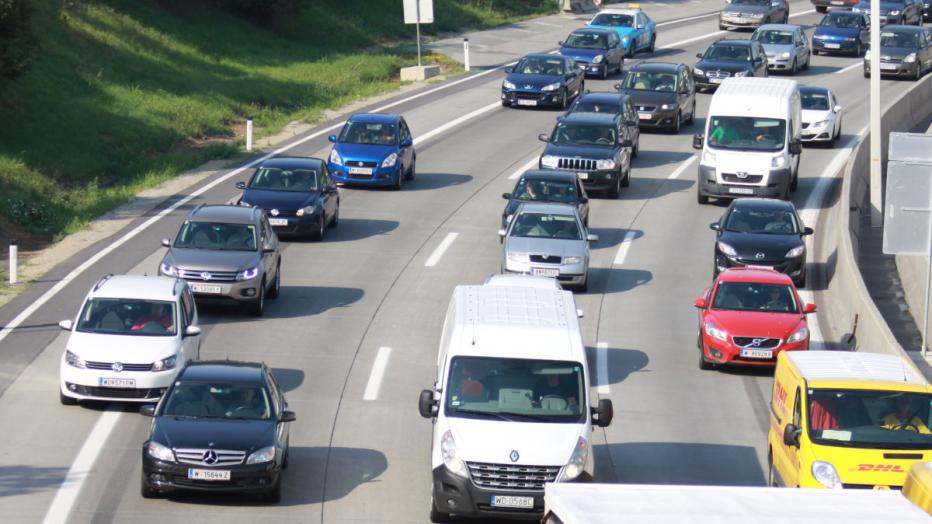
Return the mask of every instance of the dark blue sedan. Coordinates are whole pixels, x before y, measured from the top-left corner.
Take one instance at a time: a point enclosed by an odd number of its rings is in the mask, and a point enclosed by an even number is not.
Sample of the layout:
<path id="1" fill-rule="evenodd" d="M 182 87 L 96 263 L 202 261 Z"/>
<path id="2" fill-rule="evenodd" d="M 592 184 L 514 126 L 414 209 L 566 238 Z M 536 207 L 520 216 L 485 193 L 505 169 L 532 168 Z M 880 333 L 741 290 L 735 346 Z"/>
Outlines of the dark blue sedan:
<path id="1" fill-rule="evenodd" d="M 586 74 L 597 75 L 603 80 L 613 73 L 621 73 L 623 69 L 625 51 L 620 39 L 615 31 L 607 29 L 589 29 L 585 28 L 575 30 L 563 41 L 559 42 L 561 55 L 571 57 L 579 67 L 583 67 Z"/>
<path id="2" fill-rule="evenodd" d="M 560 55 L 540 54 L 530 54 L 525 56 L 512 68 L 504 69 L 507 75 L 502 85 L 501 100 L 503 106 L 557 106 L 565 110 L 571 100 L 584 91 L 584 71 L 578 67 L 572 58 Z"/>
<path id="3" fill-rule="evenodd" d="M 248 182 L 237 182 L 236 187 L 244 191 L 237 204 L 266 210 L 270 224 L 278 234 L 308 236 L 322 240 L 326 227 L 334 227 L 338 224 L 340 199 L 337 187 L 329 175 L 326 163 L 322 159 L 302 157 L 275 157 L 262 162 Z"/>
<path id="4" fill-rule="evenodd" d="M 832 11 L 825 15 L 816 28 L 812 38 L 812 54 L 824 53 L 828 54 L 837 53 L 851 54 L 855 56 L 861 56 L 869 44 L 870 33 L 868 17 L 862 13 L 847 11 Z"/>
<path id="5" fill-rule="evenodd" d="M 329 140 L 334 143 L 329 158 L 329 167 L 331 176 L 336 182 L 344 184 L 379 186 L 389 186 L 394 189 L 401 189 L 404 180 L 413 180 L 415 176 L 416 155 L 410 130 L 404 119 L 397 115 L 369 113 L 354 115 L 346 122 L 339 135 L 330 135 Z"/>

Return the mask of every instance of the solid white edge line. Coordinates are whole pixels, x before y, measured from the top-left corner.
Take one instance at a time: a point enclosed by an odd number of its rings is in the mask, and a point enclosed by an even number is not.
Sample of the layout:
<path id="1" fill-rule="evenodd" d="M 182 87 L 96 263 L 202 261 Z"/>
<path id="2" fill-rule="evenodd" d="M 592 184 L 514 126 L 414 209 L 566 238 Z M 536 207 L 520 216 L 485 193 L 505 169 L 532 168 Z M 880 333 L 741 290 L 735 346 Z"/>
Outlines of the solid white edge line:
<path id="1" fill-rule="evenodd" d="M 382 381 L 388 362 L 392 348 L 383 346 L 379 348 L 371 370 L 369 378 L 363 396 L 363 400 L 370 401 L 377 399 Z"/>
<path id="2" fill-rule="evenodd" d="M 438 263 L 445 252 L 455 240 L 458 236 L 458 232 L 449 232 L 433 252 L 425 263 L 424 267 L 434 267 Z"/>
<path id="3" fill-rule="evenodd" d="M 610 388 L 608 379 L 607 358 L 608 344 L 605 342 L 597 342 L 597 379 L 598 383 L 597 390 L 599 394 L 610 394 Z"/>
<path id="4" fill-rule="evenodd" d="M 43 523 L 50 524 L 65 523 L 80 492 L 82 487 L 113 429 L 123 413 L 111 405 L 105 412 L 101 414 L 85 441 L 66 475 L 46 513 Z"/>
<path id="5" fill-rule="evenodd" d="M 698 156 L 696 153 L 682 162 L 668 177 L 668 179 L 675 179 L 679 177 L 689 166 L 697 160 Z"/>
<path id="6" fill-rule="evenodd" d="M 655 24 L 655 27 L 661 27 L 669 25 L 681 23 L 689 21 L 718 16 L 718 12 L 713 13 L 709 13 L 686 18 L 667 21 Z"/>
<path id="7" fill-rule="evenodd" d="M 467 114 L 461 116 L 419 136 L 414 139 L 414 145 L 418 145 L 427 140 L 456 126 L 466 121 L 474 118 L 482 114 L 501 107 L 501 101 L 497 101 L 484 107 L 482 107 Z"/>
<path id="8" fill-rule="evenodd" d="M 511 174 L 508 176 L 508 180 L 514 180 L 518 178 L 526 171 L 530 169 L 534 166 L 539 163 L 539 155 L 531 158 L 525 163 Z"/>
<path id="9" fill-rule="evenodd" d="M 839 70 L 834 72 L 834 74 L 841 74 L 856 68 L 862 68 L 864 63 L 858 62 L 850 65 Z"/>
<path id="10" fill-rule="evenodd" d="M 631 244 L 634 239 L 636 235 L 635 231 L 629 230 L 626 234 L 619 247 L 614 260 L 613 265 L 622 265 L 626 257 Z"/>
<path id="11" fill-rule="evenodd" d="M 534 21 L 533 23 L 537 25 L 555 28 L 561 28 L 562 26 L 556 24 L 546 23 L 547 22 Z"/>

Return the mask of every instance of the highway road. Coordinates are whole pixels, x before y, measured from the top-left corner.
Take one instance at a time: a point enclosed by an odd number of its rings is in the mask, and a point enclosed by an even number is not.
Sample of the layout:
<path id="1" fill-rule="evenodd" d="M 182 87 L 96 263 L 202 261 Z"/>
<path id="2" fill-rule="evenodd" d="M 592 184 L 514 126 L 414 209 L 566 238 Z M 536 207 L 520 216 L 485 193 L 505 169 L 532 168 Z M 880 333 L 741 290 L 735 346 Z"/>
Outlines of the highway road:
<path id="1" fill-rule="evenodd" d="M 265 319 L 253 319 L 224 308 L 202 308 L 202 357 L 266 361 L 274 370 L 299 418 L 291 430 L 291 467 L 285 472 L 282 504 L 269 506 L 239 497 L 188 496 L 150 501 L 139 496 L 140 452 L 150 422 L 131 406 L 105 405 L 60 406 L 57 399 L 58 364 L 67 336 L 55 323 L 73 317 L 88 288 L 105 273 L 155 274 L 162 252 L 158 239 L 172 236 L 193 204 L 225 201 L 237 195 L 233 182 L 247 178 L 248 170 L 214 185 L 175 210 L 166 202 L 164 218 L 142 217 L 113 237 L 74 256 L 0 311 L 0 325 L 8 325 L 20 314 L 18 329 L 0 333 L 0 511 L 3 522 L 251 522 L 274 519 L 297 522 L 425 522 L 428 514 L 430 424 L 416 413 L 417 392 L 431 385 L 443 312 L 455 284 L 480 282 L 500 269 L 500 245 L 496 234 L 504 201 L 499 196 L 513 187 L 513 175 L 534 163 L 542 147 L 536 136 L 551 129 L 558 111 L 503 109 L 498 103 L 501 70 L 491 70 L 466 79 L 428 88 L 414 100 L 409 94 L 371 108 L 404 114 L 418 140 L 418 178 L 399 192 L 343 188 L 340 225 L 321 242 L 285 241 L 282 297 L 269 303 Z M 596 435 L 597 481 L 748 485 L 765 484 L 767 406 L 772 379 L 767 371 L 700 371 L 697 365 L 696 314 L 691 302 L 711 281 L 713 234 L 707 227 L 725 210 L 723 204 L 699 206 L 695 200 L 696 164 L 690 136 L 702 126 L 702 118 L 679 134 L 643 133 L 631 184 L 618 200 L 593 199 L 590 225 L 601 240 L 594 245 L 590 292 L 577 297 L 593 372 L 593 392 L 614 402 L 615 421 Z M 845 109 L 843 138 L 835 149 L 805 149 L 795 203 L 819 235 L 818 212 L 831 185 L 829 165 L 842 159 L 867 121 L 868 89 L 857 58 L 817 56 L 797 80 L 833 88 Z M 715 16 L 693 17 L 720 9 L 721 1 L 706 0 L 644 7 L 661 25 L 656 53 L 636 58 L 696 63 L 695 55 L 720 36 Z M 481 64 L 504 63 L 524 52 L 548 50 L 581 20 L 558 15 L 499 34 L 501 60 L 495 61 L 495 39 L 483 43 Z M 326 156 L 328 123 L 298 141 L 287 154 Z M 808 2 L 791 2 L 791 23 L 812 25 L 820 19 Z M 909 81 L 882 81 L 884 100 L 912 86 Z M 608 90 L 617 80 L 588 80 L 590 90 Z M 698 96 L 700 117 L 705 114 L 711 95 Z M 60 290 L 36 303 L 57 284 Z M 811 270 L 824 261 L 810 259 Z"/>

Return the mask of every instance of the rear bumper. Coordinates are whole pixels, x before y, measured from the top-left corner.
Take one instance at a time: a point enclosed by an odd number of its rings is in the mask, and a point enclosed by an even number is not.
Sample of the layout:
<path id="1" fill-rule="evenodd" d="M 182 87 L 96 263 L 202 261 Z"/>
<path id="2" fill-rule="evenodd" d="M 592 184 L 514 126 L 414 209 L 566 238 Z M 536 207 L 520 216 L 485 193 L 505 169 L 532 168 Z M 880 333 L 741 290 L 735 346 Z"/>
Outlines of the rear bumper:
<path id="1" fill-rule="evenodd" d="M 811 46 L 813 50 L 823 53 L 840 53 L 849 54 L 853 53 L 857 50 L 858 40 L 849 41 L 847 40 L 823 40 L 813 38 L 811 42 Z"/>
<path id="2" fill-rule="evenodd" d="M 898 63 L 881 63 L 881 67 L 880 74 L 883 76 L 914 76 L 919 66 L 919 61 L 911 63 L 902 62 Z M 870 63 L 868 60 L 864 60 L 864 71 L 871 74 Z"/>

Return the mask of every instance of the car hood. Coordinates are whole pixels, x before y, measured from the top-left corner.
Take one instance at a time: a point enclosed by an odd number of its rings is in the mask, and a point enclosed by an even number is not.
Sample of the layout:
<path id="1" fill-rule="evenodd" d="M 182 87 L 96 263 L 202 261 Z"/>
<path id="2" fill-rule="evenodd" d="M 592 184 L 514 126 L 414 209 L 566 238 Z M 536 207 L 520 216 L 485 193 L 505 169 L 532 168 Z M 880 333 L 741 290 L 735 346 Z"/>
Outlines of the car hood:
<path id="1" fill-rule="evenodd" d="M 738 258 L 754 260 L 759 253 L 764 253 L 764 260 L 783 260 L 788 251 L 803 244 L 802 238 L 798 235 L 757 234 L 723 231 L 718 240 L 730 245 L 738 254 Z"/>
<path id="2" fill-rule="evenodd" d="M 887 13 L 894 10 L 902 11 L 904 8 L 904 4 L 900 3 L 880 2 L 880 13 Z M 860 2 L 855 6 L 863 11 L 868 12 L 871 7 L 870 3 Z"/>
<path id="3" fill-rule="evenodd" d="M 813 35 L 819 36 L 834 37 L 856 37 L 860 35 L 860 29 L 854 28 L 846 28 L 823 26 L 817 26 Z"/>
<path id="4" fill-rule="evenodd" d="M 786 339 L 796 329 L 802 318 L 801 313 L 783 313 L 769 312 L 724 310 L 710 309 L 705 320 L 710 320 L 719 327 L 725 330 L 730 336 Z"/>
<path id="5" fill-rule="evenodd" d="M 750 13 L 766 13 L 770 10 L 769 6 L 740 5 L 733 5 L 728 5 L 723 8 L 722 13 L 727 14 Z"/>
<path id="6" fill-rule="evenodd" d="M 186 269 L 193 269 L 209 271 L 239 271 L 253 267 L 259 264 L 260 258 L 259 253 L 255 251 L 227 251 L 185 248 L 173 248 L 169 250 L 164 260 L 174 266 Z"/>
<path id="7" fill-rule="evenodd" d="M 636 90 L 630 89 L 623 89 L 622 93 L 629 95 L 634 106 L 639 106 L 644 105 L 655 106 L 675 102 L 678 95 L 674 92 Z"/>
<path id="8" fill-rule="evenodd" d="M 568 157 L 577 157 L 591 159 L 613 158 L 614 154 L 614 146 L 590 146 L 574 145 L 570 144 L 566 145 L 559 145 L 548 143 L 542 155 L 552 155 Z"/>
<path id="9" fill-rule="evenodd" d="M 85 360 L 100 362 L 119 362 L 131 364 L 149 364 L 170 357 L 178 352 L 178 336 L 117 335 L 89 333 L 73 331 L 68 340 L 66 348 Z"/>
<path id="10" fill-rule="evenodd" d="M 344 160 L 348 159 L 357 160 L 380 162 L 387 156 L 396 151 L 396 147 L 392 145 L 358 144 L 343 143 L 336 144 L 339 153 Z"/>
<path id="11" fill-rule="evenodd" d="M 705 71 L 714 70 L 719 70 L 732 73 L 740 71 L 751 71 L 751 63 L 744 61 L 732 61 L 714 60 L 702 59 L 696 64 L 695 68 L 701 69 Z"/>
<path id="12" fill-rule="evenodd" d="M 913 48 L 893 47 L 885 47 L 881 46 L 881 56 L 895 58 L 902 58 L 910 54 L 917 52 L 917 49 Z"/>
<path id="13" fill-rule="evenodd" d="M 504 464 L 515 464 L 553 466 L 563 466 L 568 462 L 581 434 L 582 424 L 564 423 L 540 423 L 496 421 L 451 417 L 446 419 L 456 445 L 457 456 L 469 461 Z M 517 452 L 517 460 L 512 460 L 512 451 Z"/>
<path id="14" fill-rule="evenodd" d="M 506 76 L 508 81 L 516 85 L 517 89 L 538 89 L 551 84 L 561 82 L 564 76 L 558 75 L 524 74 L 512 73 Z M 532 86 L 529 88 L 526 86 Z"/>
<path id="15" fill-rule="evenodd" d="M 558 255 L 562 257 L 573 256 L 585 256 L 587 253 L 587 242 L 582 240 L 517 237 L 508 236 L 505 246 L 506 252 L 534 254 L 549 255 Z"/>
<path id="16" fill-rule="evenodd" d="M 571 47 L 561 47 L 560 52 L 561 55 L 570 57 L 576 60 L 590 62 L 595 56 L 607 54 L 608 50 L 604 49 L 579 48 Z"/>
<path id="17" fill-rule="evenodd" d="M 784 52 L 790 52 L 791 55 L 795 54 L 795 45 L 775 44 L 762 44 L 766 54 L 769 55 L 778 55 Z"/>
<path id="18" fill-rule="evenodd" d="M 155 420 L 150 439 L 172 448 L 212 448 L 225 450 L 252 451 L 274 444 L 276 422 L 269 420 L 192 419 L 184 417 L 160 416 Z"/>
<path id="19" fill-rule="evenodd" d="M 801 122 L 809 124 L 822 121 L 828 119 L 832 111 L 826 110 L 801 110 Z"/>
<path id="20" fill-rule="evenodd" d="M 275 209 L 287 211 L 293 211 L 315 203 L 318 199 L 317 193 L 305 192 L 297 192 L 277 191 L 253 189 L 248 189 L 243 194 L 242 201 L 263 209 Z"/>

